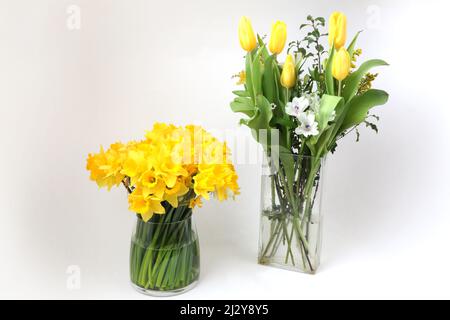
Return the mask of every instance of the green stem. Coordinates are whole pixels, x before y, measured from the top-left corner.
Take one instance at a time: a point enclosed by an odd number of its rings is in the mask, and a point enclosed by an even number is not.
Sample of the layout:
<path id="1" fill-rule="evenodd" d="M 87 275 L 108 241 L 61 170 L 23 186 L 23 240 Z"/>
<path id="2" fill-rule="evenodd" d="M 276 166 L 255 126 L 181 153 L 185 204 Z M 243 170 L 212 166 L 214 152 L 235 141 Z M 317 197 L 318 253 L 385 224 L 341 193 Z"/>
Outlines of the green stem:
<path id="1" fill-rule="evenodd" d="M 263 252 L 262 256 L 260 257 L 262 258 L 266 257 L 269 250 L 272 245 L 272 244 L 275 240 L 278 235 L 278 234 L 280 231 L 281 226 L 281 222 L 279 221 L 277 221 L 277 224 L 275 228 L 275 232 L 270 235 L 269 241 L 266 247 Z"/>
<path id="2" fill-rule="evenodd" d="M 132 243 L 130 263 L 131 261 L 131 280 L 138 286 L 147 289 L 166 291 L 186 287 L 198 277 L 199 264 L 197 236 L 192 231 L 192 227 L 190 217 L 192 214 L 192 210 L 186 206 L 175 208 L 168 207 L 167 214 L 162 216 L 155 216 L 153 220 L 157 222 L 144 223 L 140 218 L 137 223 L 136 232 Z M 138 253 L 141 246 L 143 253 Z"/>

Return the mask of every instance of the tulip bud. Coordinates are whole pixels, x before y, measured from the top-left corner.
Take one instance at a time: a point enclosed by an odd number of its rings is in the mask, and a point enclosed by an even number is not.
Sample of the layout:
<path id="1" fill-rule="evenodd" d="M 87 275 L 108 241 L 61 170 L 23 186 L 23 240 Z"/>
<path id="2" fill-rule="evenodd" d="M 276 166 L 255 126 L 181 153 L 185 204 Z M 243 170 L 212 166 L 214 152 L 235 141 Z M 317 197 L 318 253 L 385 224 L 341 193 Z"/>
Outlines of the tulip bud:
<path id="1" fill-rule="evenodd" d="M 329 40 L 330 46 L 335 46 L 336 50 L 338 50 L 344 46 L 346 41 L 347 35 L 347 18 L 343 13 L 339 12 L 335 12 L 330 16 L 329 29 Z"/>
<path id="2" fill-rule="evenodd" d="M 280 80 L 283 87 L 289 89 L 294 87 L 296 82 L 296 73 L 295 62 L 292 56 L 293 55 L 288 55 L 284 64 Z"/>
<path id="3" fill-rule="evenodd" d="M 272 54 L 280 54 L 283 50 L 285 46 L 286 42 L 287 34 L 287 27 L 285 23 L 281 21 L 277 21 L 274 25 L 273 23 L 272 29 L 271 36 L 269 44 L 269 49 Z"/>
<path id="4" fill-rule="evenodd" d="M 351 60 L 350 56 L 348 52 L 345 48 L 342 48 L 336 52 L 333 58 L 332 71 L 333 77 L 339 81 L 341 81 L 345 79 L 349 74 L 351 66 Z"/>
<path id="5" fill-rule="evenodd" d="M 257 46 L 256 39 L 251 23 L 248 17 L 243 17 L 240 19 L 238 31 L 240 43 L 241 46 L 245 51 L 249 52 L 253 51 L 256 47 Z"/>

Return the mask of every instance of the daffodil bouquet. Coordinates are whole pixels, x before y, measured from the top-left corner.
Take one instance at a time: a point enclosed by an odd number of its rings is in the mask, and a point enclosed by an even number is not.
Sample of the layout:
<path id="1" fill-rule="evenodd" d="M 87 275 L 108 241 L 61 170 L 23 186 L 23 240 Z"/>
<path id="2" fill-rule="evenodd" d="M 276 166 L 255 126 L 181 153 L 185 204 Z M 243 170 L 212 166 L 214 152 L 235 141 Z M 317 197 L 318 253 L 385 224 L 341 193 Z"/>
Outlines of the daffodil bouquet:
<path id="1" fill-rule="evenodd" d="M 356 67 L 357 59 L 362 50 L 356 48 L 359 31 L 346 48 L 347 32 L 347 17 L 338 11 L 331 15 L 329 22 L 329 32 L 324 31 L 326 19 L 308 16 L 306 23 L 300 26 L 300 32 L 305 34 L 303 38 L 288 43 L 287 57 L 282 64 L 278 60 L 287 44 L 287 28 L 285 23 L 280 21 L 274 23 L 268 44 L 259 36 L 255 35 L 249 19 L 243 16 L 239 24 L 239 38 L 241 46 L 247 53 L 245 60 L 245 70 L 239 74 L 243 89 L 233 92 L 237 96 L 231 104 L 231 109 L 246 116 L 241 122 L 252 130 L 254 136 L 263 146 L 270 164 L 269 183 L 263 182 L 263 191 L 270 195 L 271 201 L 265 201 L 263 193 L 263 209 L 259 261 L 263 264 L 279 265 L 314 274 L 319 264 L 321 228 L 321 216 L 319 211 L 320 175 L 327 154 L 336 150 L 337 142 L 353 130 L 359 138 L 358 126 L 365 125 L 377 131 L 375 120 L 379 120 L 377 116 L 368 113 L 373 107 L 385 104 L 388 100 L 388 93 L 371 88 L 377 74 L 370 73 L 371 68 L 388 65 L 382 60 L 369 60 Z M 323 38 L 328 36 L 328 45 L 323 43 Z"/>
<path id="2" fill-rule="evenodd" d="M 137 214 L 137 222 L 131 245 L 130 266 L 131 281 L 139 291 L 151 294 L 156 292 L 175 293 L 184 290 L 197 281 L 199 274 L 199 251 L 197 234 L 191 220 L 193 207 L 201 206 L 203 199 L 209 200 L 211 195 L 216 196 L 221 201 L 239 194 L 236 171 L 229 160 L 229 150 L 226 144 L 219 141 L 200 127 L 192 126 L 180 127 L 164 124 L 156 124 L 153 129 L 147 133 L 144 140 L 131 142 L 126 144 L 114 143 L 106 152 L 102 147 L 99 153 L 88 155 L 87 168 L 91 173 L 90 178 L 100 186 L 110 189 L 115 186 L 123 185 L 128 193 L 129 210 Z"/>

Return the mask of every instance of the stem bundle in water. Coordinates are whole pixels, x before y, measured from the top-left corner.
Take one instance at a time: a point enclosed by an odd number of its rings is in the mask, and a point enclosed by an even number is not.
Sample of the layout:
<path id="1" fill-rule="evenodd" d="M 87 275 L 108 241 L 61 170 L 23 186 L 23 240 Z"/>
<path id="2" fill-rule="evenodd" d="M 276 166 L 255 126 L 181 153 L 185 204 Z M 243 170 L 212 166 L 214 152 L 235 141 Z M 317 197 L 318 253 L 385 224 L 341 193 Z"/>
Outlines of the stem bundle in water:
<path id="1" fill-rule="evenodd" d="M 137 222 L 136 229 L 131 242 L 130 267 L 131 280 L 133 284 L 144 291 L 176 291 L 187 287 L 198 280 L 200 269 L 200 263 L 199 246 L 197 234 L 192 222 L 192 210 L 186 206 L 181 206 L 177 208 L 172 208 L 168 204 L 166 210 L 167 214 L 153 217 L 150 221 L 146 223 L 139 217 Z"/>
<path id="2" fill-rule="evenodd" d="M 319 186 L 320 169 L 322 164 L 321 159 L 291 155 L 297 162 L 291 168 L 294 172 L 294 181 L 288 181 L 286 169 L 282 162 L 275 173 L 272 168 L 270 175 L 263 178 L 263 203 L 271 203 L 270 207 L 264 207 L 262 216 L 259 263 L 266 265 L 274 265 L 309 273 L 315 273 L 319 263 L 320 238 L 321 234 L 320 215 L 318 219 L 313 213 L 316 209 L 315 202 Z M 264 197 L 269 197 L 265 192 L 270 192 L 270 200 L 264 202 Z"/>

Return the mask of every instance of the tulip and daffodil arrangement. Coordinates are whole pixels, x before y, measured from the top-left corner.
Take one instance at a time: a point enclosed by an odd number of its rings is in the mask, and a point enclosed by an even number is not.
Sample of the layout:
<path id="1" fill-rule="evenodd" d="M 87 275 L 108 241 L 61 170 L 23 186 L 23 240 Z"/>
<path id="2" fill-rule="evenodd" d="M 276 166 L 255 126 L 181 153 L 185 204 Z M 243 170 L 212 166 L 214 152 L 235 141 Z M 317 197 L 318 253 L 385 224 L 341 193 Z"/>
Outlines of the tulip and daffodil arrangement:
<path id="1" fill-rule="evenodd" d="M 239 23 L 238 30 L 240 45 L 246 53 L 245 68 L 240 74 L 240 84 L 243 88 L 233 92 L 236 97 L 231 104 L 232 111 L 246 115 L 240 122 L 251 129 L 256 140 L 262 144 L 268 157 L 273 159 L 275 152 L 278 159 L 276 166 L 277 173 L 273 175 L 274 197 L 288 205 L 282 206 L 277 218 L 272 219 L 271 234 L 265 246 L 261 244 L 260 262 L 264 263 L 270 260 L 270 252 L 276 252 L 277 239 L 281 238 L 284 243 L 288 243 L 285 262 L 294 265 L 303 264 L 303 271 L 314 273 L 316 268 L 312 262 L 311 250 L 308 246 L 308 229 L 314 204 L 314 191 L 318 185 L 320 168 L 323 160 L 329 152 L 334 152 L 340 139 L 355 130 L 359 138 L 358 126 L 365 125 L 377 131 L 376 125 L 371 121 L 379 117 L 368 113 L 372 108 L 387 103 L 388 95 L 385 91 L 372 89 L 372 83 L 378 75 L 370 73 L 371 68 L 389 65 L 385 61 L 377 59 L 367 61 L 356 67 L 357 59 L 361 54 L 361 50 L 356 48 L 359 31 L 347 45 L 347 18 L 342 12 L 334 12 L 329 19 L 328 33 L 324 30 L 326 26 L 326 19 L 307 16 L 307 23 L 300 25 L 300 31 L 306 34 L 301 40 L 287 42 L 287 26 L 283 21 L 274 22 L 267 44 L 264 38 L 255 34 L 251 23 L 248 17 L 242 17 Z M 296 237 L 301 251 L 302 262 L 294 261 L 292 240 Z M 285 49 L 287 54 L 283 63 L 279 60 Z M 278 132 L 277 140 L 267 132 Z M 284 227 L 290 223 L 293 231 Z"/>
<path id="2" fill-rule="evenodd" d="M 88 156 L 87 165 L 91 180 L 97 183 L 98 187 L 109 189 L 123 185 L 128 194 L 129 210 L 137 215 L 137 224 L 132 241 L 130 263 L 130 272 L 132 284 L 141 291 L 149 290 L 168 291 L 180 290 L 188 286 L 198 278 L 199 270 L 199 252 L 196 234 L 191 227 L 191 218 L 194 207 L 202 205 L 202 200 L 209 200 L 212 195 L 222 201 L 239 194 L 238 177 L 230 160 L 230 152 L 226 144 L 222 143 L 202 128 L 197 126 L 180 127 L 161 123 L 156 123 L 152 130 L 147 132 L 144 140 L 112 144 L 110 148 Z"/>

